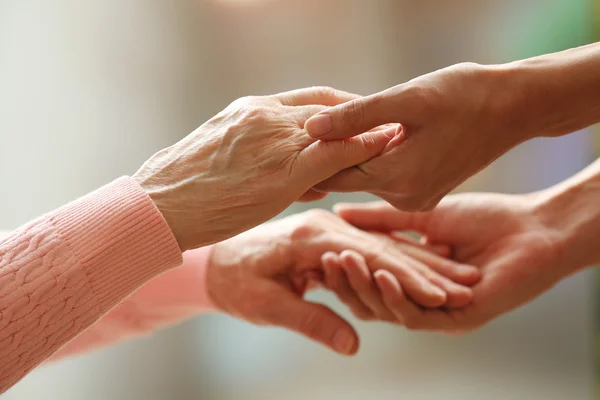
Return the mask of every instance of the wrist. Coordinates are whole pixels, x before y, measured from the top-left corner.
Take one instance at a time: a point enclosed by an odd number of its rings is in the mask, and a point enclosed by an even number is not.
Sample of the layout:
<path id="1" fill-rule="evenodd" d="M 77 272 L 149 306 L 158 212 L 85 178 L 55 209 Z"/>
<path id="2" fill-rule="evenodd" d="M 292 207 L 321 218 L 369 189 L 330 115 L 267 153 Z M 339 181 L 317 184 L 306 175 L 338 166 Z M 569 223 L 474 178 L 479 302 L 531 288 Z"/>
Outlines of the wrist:
<path id="1" fill-rule="evenodd" d="M 197 247 L 202 247 L 202 245 L 193 245 L 189 243 L 184 231 L 177 212 L 178 208 L 174 205 L 169 192 L 168 187 L 158 184 L 153 184 L 151 179 L 150 179 L 139 171 L 131 177 L 136 181 L 152 201 L 167 223 L 177 242 L 181 252 Z"/>
<path id="2" fill-rule="evenodd" d="M 511 143 L 511 147 L 533 138 L 536 136 L 536 127 L 532 125 L 532 121 L 529 106 L 524 106 L 529 103 L 526 80 L 512 64 L 502 64 L 500 65 L 482 65 L 484 75 L 487 81 L 487 85 L 490 89 L 487 94 L 488 100 L 488 109 L 492 112 L 485 114 L 502 125 L 500 134 L 509 137 L 505 138 Z"/>
<path id="3" fill-rule="evenodd" d="M 600 250 L 596 242 L 600 234 L 600 213 L 595 201 L 590 201 L 590 194 L 597 198 L 600 193 L 590 193 L 590 189 L 596 190 L 584 184 L 570 185 L 561 184 L 536 194 L 534 212 L 538 217 L 543 227 L 556 241 L 559 257 L 558 263 L 568 274 L 587 267 L 600 264 Z"/>
<path id="4" fill-rule="evenodd" d="M 504 85 L 508 91 L 510 112 L 517 116 L 513 122 L 514 129 L 523 131 L 525 140 L 538 136 L 555 137 L 565 135 L 592 125 L 600 121 L 600 76 L 597 72 L 600 68 L 600 44 L 594 44 L 561 52 L 513 62 L 494 67 L 503 75 Z"/>

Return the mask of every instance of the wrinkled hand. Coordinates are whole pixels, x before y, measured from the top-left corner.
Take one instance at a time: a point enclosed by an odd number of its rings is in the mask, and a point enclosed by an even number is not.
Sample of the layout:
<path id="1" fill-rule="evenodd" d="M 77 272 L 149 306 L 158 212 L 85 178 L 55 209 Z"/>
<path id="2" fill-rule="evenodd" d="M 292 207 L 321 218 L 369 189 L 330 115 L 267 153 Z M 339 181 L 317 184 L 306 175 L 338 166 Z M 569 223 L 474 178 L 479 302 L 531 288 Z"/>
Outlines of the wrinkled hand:
<path id="1" fill-rule="evenodd" d="M 453 248 L 453 259 L 458 262 L 478 266 L 482 275 L 482 280 L 473 287 L 473 301 L 462 309 L 453 310 L 443 309 L 432 310 L 420 308 L 410 301 L 403 286 L 386 271 L 378 271 L 373 275 L 382 294 L 382 299 L 389 309 L 394 311 L 397 321 L 408 328 L 439 331 L 459 331 L 475 329 L 496 317 L 528 302 L 550 288 L 561 279 L 573 272 L 573 260 L 569 261 L 564 258 L 564 239 L 561 232 L 548 225 L 535 196 L 517 196 L 493 194 L 461 194 L 446 197 L 433 211 L 424 213 L 404 213 L 383 202 L 364 204 L 340 204 L 335 209 L 341 217 L 358 228 L 383 232 L 413 230 L 423 234 L 429 244 L 447 244 Z M 347 257 L 339 262 L 348 275 L 357 266 Z M 354 256 L 360 261 L 363 256 Z"/>
<path id="2" fill-rule="evenodd" d="M 485 167 L 512 147 L 540 132 L 539 128 L 527 122 L 530 110 L 519 105 L 522 100 L 521 88 L 508 79 L 501 67 L 482 66 L 470 63 L 460 64 L 433 72 L 387 90 L 330 108 L 310 118 L 304 126 L 311 136 L 325 140 L 348 138 L 387 123 L 400 123 L 402 127 L 380 156 L 344 171 L 316 186 L 319 191 L 334 192 L 366 191 L 383 198 L 396 207 L 406 211 L 430 210 L 448 193 L 458 185 Z"/>
<path id="3" fill-rule="evenodd" d="M 374 235 L 358 230 L 331 213 L 321 210 L 314 210 L 263 225 L 216 245 L 207 272 L 207 289 L 214 303 L 224 312 L 256 324 L 279 326 L 298 332 L 343 354 L 354 354 L 358 348 L 358 338 L 354 329 L 344 320 L 325 306 L 305 301 L 302 297 L 311 282 L 324 282 L 321 259 L 328 252 L 339 252 L 350 249 L 365 257 L 373 271 L 364 271 L 368 276 L 376 270 L 385 270 L 401 283 L 406 292 L 418 305 L 437 307 L 445 304 L 451 307 L 463 307 L 471 301 L 471 290 L 464 286 L 477 282 L 480 276 L 476 268 L 456 263 L 424 250 L 423 246 L 396 242 L 380 235 Z M 364 319 L 394 320 L 394 316 L 384 305 L 374 284 L 362 286 L 364 303 L 350 297 L 349 307 Z M 334 283 L 331 289 L 346 300 L 349 287 Z"/>
<path id="4" fill-rule="evenodd" d="M 303 127 L 309 117 L 325 108 L 351 99 L 357 96 L 327 88 L 310 88 L 268 96 L 241 98 L 178 143 L 159 152 L 146 162 L 134 176 L 151 197 L 169 224 L 183 251 L 224 240 L 272 218 L 302 196 L 306 199 L 318 197 L 309 188 L 341 170 L 365 161 L 379 154 L 394 134 L 387 128 L 356 137 L 348 141 L 320 142 L 307 135 Z"/>

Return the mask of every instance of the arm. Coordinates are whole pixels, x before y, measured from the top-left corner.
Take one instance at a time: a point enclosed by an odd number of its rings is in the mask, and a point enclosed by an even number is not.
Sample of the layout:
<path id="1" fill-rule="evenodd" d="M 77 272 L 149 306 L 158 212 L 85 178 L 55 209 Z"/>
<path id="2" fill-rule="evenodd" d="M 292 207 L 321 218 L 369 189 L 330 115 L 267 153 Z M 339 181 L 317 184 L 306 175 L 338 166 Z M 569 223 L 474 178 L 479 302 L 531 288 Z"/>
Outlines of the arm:
<path id="1" fill-rule="evenodd" d="M 325 145 L 308 138 L 301 126 L 307 118 L 324 107 L 316 104 L 336 104 L 349 97 L 346 93 L 314 88 L 237 101 L 178 143 L 156 154 L 143 165 L 133 178 L 123 178 L 83 198 L 19 228 L 0 243 L 0 394 L 7 389 L 149 280 L 181 262 L 181 251 L 201 247 L 224 240 L 272 218 L 299 198 L 315 184 L 333 173 L 370 158 L 381 151 L 389 139 L 385 132 L 370 134 L 344 144 Z M 343 150 L 344 157 L 329 157 Z"/>
<path id="2" fill-rule="evenodd" d="M 488 67 L 505 76 L 501 79 L 509 86 L 508 93 L 514 93 L 515 100 L 508 102 L 508 113 L 514 114 L 513 121 L 515 129 L 521 132 L 518 137 L 524 140 L 541 136 L 559 136 L 568 134 L 600 122 L 600 42 L 573 49 L 514 62 L 503 65 Z"/>
<path id="3" fill-rule="evenodd" d="M 543 224 L 549 227 L 560 235 L 562 252 L 561 263 L 569 274 L 583 268 L 600 264 L 600 247 L 597 242 L 600 237 L 600 158 L 584 170 L 570 178 L 548 189 L 532 195 L 537 199 L 536 210 Z"/>
<path id="4" fill-rule="evenodd" d="M 206 291 L 206 270 L 212 247 L 207 247 L 189 251 L 183 254 L 183 265 L 178 268 L 169 270 L 147 283 L 105 315 L 95 324 L 74 339 L 52 356 L 51 361 L 93 350 L 125 340 L 151 333 L 160 328 L 177 323 L 202 313 L 211 311 L 215 309 Z"/>
<path id="5" fill-rule="evenodd" d="M 350 168 L 316 186 L 321 191 L 367 191 L 381 197 L 403 211 L 417 211 L 430 210 L 448 193 L 468 178 L 484 168 L 507 151 L 526 140 L 542 136 L 560 136 L 591 125 L 600 121 L 600 42 L 583 47 L 506 64 L 486 66 L 471 63 L 459 64 L 433 72 L 387 90 L 334 107 L 318 114 L 307 121 L 305 127 L 311 136 L 329 140 L 349 137 L 386 123 L 400 123 L 402 127 L 380 155 L 356 168 Z"/>
<path id="6" fill-rule="evenodd" d="M 129 178 L 122 178 L 16 230 L 0 242 L 0 394 L 98 319 L 140 286 L 155 276 L 181 263 L 181 254 L 178 244 L 163 217 L 149 197 L 135 181 Z"/>

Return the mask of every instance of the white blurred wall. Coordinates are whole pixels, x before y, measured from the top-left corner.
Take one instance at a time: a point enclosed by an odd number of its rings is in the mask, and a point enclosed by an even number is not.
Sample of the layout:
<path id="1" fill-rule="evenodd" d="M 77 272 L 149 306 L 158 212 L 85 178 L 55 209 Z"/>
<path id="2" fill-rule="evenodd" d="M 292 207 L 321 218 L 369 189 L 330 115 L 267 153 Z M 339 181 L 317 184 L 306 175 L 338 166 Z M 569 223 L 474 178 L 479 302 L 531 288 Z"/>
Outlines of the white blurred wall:
<path id="1" fill-rule="evenodd" d="M 322 84 L 362 93 L 379 90 L 425 72 L 460 61 L 499 62 L 507 60 L 504 52 L 519 35 L 514 22 L 526 24 L 553 1 L 487 2 L 464 0 L 454 2 L 374 0 L 274 1 L 269 7 L 232 5 L 225 1 L 111 0 L 0 0 L 0 183 L 0 228 L 11 229 L 120 175 L 131 174 L 153 152 L 185 135 L 236 97 Z M 539 300 L 473 334 L 459 338 L 413 333 L 380 324 L 357 324 L 362 338 L 362 352 L 354 359 L 341 358 L 285 331 L 252 327 L 222 316 L 203 317 L 153 336 L 36 370 L 2 398 L 7 399 L 228 399 L 438 399 L 592 399 L 594 380 L 594 282 L 587 273 L 569 279 Z M 542 187 L 564 178 L 589 162 L 589 136 L 583 133 L 559 140 L 530 142 L 508 155 L 467 184 L 473 189 L 517 192 Z M 338 199 L 368 199 L 363 195 L 335 196 L 317 205 L 325 208 Z M 329 295 L 317 294 L 315 298 L 342 309 Z M 305 205 L 295 205 L 290 212 L 300 211 Z"/>

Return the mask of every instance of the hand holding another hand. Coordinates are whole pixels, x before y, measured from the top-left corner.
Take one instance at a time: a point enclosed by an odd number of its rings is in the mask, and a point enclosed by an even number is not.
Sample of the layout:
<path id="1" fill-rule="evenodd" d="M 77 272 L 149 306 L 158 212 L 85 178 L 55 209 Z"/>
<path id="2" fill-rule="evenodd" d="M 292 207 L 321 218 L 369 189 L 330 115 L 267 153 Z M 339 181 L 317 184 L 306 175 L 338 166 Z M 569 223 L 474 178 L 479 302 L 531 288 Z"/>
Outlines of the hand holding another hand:
<path id="1" fill-rule="evenodd" d="M 582 255 L 568 248 L 577 248 L 568 244 L 570 231 L 559 227 L 566 220 L 558 215 L 556 205 L 539 195 L 510 195 L 465 193 L 446 197 L 433 211 L 424 213 L 409 213 L 403 212 L 384 202 L 364 204 L 339 204 L 336 209 L 337 213 L 348 222 L 361 229 L 374 230 L 385 233 L 408 230 L 416 231 L 422 234 L 429 245 L 444 244 L 453 248 L 452 260 L 479 267 L 482 278 L 473 288 L 473 301 L 462 309 L 437 308 L 433 309 L 420 307 L 412 302 L 403 285 L 386 271 L 378 271 L 371 275 L 380 291 L 382 300 L 388 309 L 392 310 L 398 322 L 410 329 L 454 332 L 473 330 L 504 313 L 530 301 L 553 286 L 563 278 L 586 265 L 589 261 L 582 261 Z M 360 255 L 338 257 L 339 269 L 345 273 L 344 278 L 352 287 L 355 293 L 361 293 L 361 285 L 353 284 L 350 276 L 357 267 L 357 263 L 370 263 Z"/>
<path id="2" fill-rule="evenodd" d="M 182 250 L 203 246 L 224 240 L 270 219 L 299 199 L 309 200 L 321 196 L 311 191 L 311 187 L 344 169 L 365 161 L 380 153 L 394 134 L 394 129 L 381 129 L 361 135 L 346 141 L 322 142 L 308 136 L 303 128 L 306 119 L 325 108 L 353 99 L 357 96 L 327 88 L 309 88 L 268 96 L 242 98 L 236 101 L 178 143 L 157 153 L 143 165 L 134 177 L 151 197 L 171 227 Z"/>
<path id="3" fill-rule="evenodd" d="M 263 225 L 215 245 L 207 273 L 207 289 L 214 303 L 224 312 L 256 324 L 279 326 L 298 332 L 343 354 L 354 354 L 358 348 L 358 336 L 350 324 L 325 306 L 305 301 L 302 297 L 311 283 L 323 283 L 348 304 L 354 313 L 362 319 L 395 320 L 394 315 L 381 300 L 377 287 L 369 280 L 361 289 L 360 298 L 351 293 L 350 287 L 325 260 L 325 271 L 321 268 L 322 259 L 327 260 L 328 254 L 350 250 L 364 257 L 371 269 L 358 271 L 358 283 L 363 275 L 369 276 L 377 270 L 386 271 L 400 283 L 411 300 L 420 306 L 458 308 L 468 305 L 473 297 L 469 287 L 480 279 L 479 271 L 475 268 L 448 260 L 428 250 L 448 251 L 443 246 L 436 248 L 406 242 L 400 243 L 381 235 L 371 234 L 355 228 L 333 214 L 322 210 L 313 210 Z"/>
<path id="4" fill-rule="evenodd" d="M 307 120 L 305 128 L 312 137 L 328 141 L 351 137 L 386 123 L 400 123 L 402 129 L 379 156 L 341 172 L 317 185 L 316 189 L 327 192 L 344 192 L 365 191 L 381 197 L 396 207 L 405 211 L 430 210 L 448 193 L 465 180 L 485 167 L 508 150 L 539 132 L 539 127 L 526 123 L 525 112 L 529 117 L 531 110 L 522 105 L 524 95 L 507 70 L 498 66 L 486 66 L 464 63 L 439 70 L 375 94 L 355 99 L 323 111 Z"/>

